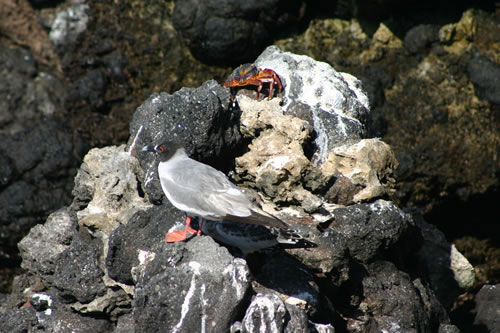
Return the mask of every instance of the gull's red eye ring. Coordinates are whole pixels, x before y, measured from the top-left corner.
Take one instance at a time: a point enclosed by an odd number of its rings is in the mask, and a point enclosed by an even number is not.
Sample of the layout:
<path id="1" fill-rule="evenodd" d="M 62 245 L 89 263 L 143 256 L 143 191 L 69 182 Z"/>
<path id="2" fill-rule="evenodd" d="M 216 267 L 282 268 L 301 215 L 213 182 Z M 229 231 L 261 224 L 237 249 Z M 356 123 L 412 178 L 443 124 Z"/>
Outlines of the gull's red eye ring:
<path id="1" fill-rule="evenodd" d="M 164 152 L 164 147 L 162 145 L 158 145 L 156 149 L 160 152 Z"/>

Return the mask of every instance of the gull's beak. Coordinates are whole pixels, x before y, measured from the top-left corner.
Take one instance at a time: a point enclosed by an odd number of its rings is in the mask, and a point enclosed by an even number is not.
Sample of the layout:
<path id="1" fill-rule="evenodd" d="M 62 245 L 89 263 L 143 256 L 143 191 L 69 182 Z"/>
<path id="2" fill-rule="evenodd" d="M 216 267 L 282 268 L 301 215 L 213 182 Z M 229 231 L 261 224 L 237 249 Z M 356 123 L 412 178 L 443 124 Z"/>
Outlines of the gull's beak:
<path id="1" fill-rule="evenodd" d="M 145 146 L 142 149 L 143 152 L 156 152 L 155 146 L 149 145 Z"/>

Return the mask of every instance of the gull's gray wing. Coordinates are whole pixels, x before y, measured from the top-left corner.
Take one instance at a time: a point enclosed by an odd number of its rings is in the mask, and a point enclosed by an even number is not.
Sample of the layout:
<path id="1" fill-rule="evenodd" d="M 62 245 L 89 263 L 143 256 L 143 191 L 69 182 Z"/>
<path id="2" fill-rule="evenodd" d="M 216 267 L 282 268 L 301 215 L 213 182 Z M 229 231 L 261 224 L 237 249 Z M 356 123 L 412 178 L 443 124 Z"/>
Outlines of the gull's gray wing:
<path id="1" fill-rule="evenodd" d="M 162 174 L 168 174 L 168 177 L 161 177 L 160 180 L 165 193 L 174 206 L 192 215 L 201 216 L 210 219 L 218 220 L 227 219 L 240 222 L 254 224 L 258 224 L 283 228 L 288 226 L 278 219 L 263 212 L 257 209 L 243 192 L 236 187 L 222 172 L 214 168 L 191 159 L 187 159 L 168 168 L 168 172 L 159 172 Z"/>
<path id="2" fill-rule="evenodd" d="M 160 172 L 160 174 L 168 174 L 168 177 L 161 177 L 162 186 L 172 204 L 185 211 L 190 212 L 188 209 L 183 209 L 177 206 L 190 207 L 192 212 L 200 216 L 210 216 L 217 219 L 229 214 L 239 216 L 247 216 L 251 215 L 251 211 L 252 203 L 223 173 L 210 166 L 198 162 L 190 159 L 188 159 L 169 168 L 168 173 Z"/>

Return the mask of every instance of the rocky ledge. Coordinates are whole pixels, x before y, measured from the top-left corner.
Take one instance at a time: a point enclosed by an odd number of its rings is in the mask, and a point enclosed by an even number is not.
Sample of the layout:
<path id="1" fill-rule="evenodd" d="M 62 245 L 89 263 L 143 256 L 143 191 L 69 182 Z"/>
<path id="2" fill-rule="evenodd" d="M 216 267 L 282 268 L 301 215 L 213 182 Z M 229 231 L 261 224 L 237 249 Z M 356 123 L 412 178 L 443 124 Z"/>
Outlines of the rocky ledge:
<path id="1" fill-rule="evenodd" d="M 284 89 L 271 99 L 257 100 L 255 88 L 240 88 L 233 103 L 229 90 L 210 80 L 197 89 L 184 88 L 173 94 L 154 94 L 137 109 L 130 127 L 129 145 L 93 149 L 87 154 L 75 180 L 72 205 L 52 213 L 44 224 L 35 226 L 19 244 L 25 272 L 14 280 L 14 290 L 3 303 L 0 319 L 6 331 L 141 332 L 263 332 L 333 332 L 337 331 L 436 332 L 459 332 L 450 322 L 447 312 L 456 296 L 473 284 L 473 268 L 436 228 L 426 223 L 418 212 L 400 210 L 391 199 L 397 162 L 389 145 L 379 139 L 369 137 L 370 105 L 360 81 L 351 75 L 337 72 L 327 64 L 269 47 L 256 60 L 257 67 L 273 69 L 281 78 Z M 264 210 L 284 220 L 315 246 L 304 248 L 276 248 L 260 253 L 243 254 L 240 250 L 215 241 L 208 236 L 194 237 L 183 243 L 166 244 L 164 234 L 183 225 L 184 214 L 173 207 L 163 195 L 156 173 L 156 161 L 137 148 L 168 139 L 183 143 L 192 157 L 226 172 L 256 200 Z"/>

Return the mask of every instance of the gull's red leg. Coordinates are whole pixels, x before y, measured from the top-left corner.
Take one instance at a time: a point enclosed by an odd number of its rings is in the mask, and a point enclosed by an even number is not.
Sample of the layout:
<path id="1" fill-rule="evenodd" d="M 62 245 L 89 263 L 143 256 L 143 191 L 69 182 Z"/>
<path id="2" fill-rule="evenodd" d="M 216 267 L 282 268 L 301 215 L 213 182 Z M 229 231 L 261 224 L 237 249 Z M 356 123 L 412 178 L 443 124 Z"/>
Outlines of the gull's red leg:
<path id="1" fill-rule="evenodd" d="M 188 232 L 191 234 L 197 234 L 198 230 L 193 229 L 190 225 L 191 221 L 191 219 L 188 215 L 186 218 L 185 225 L 186 223 L 185 230 L 183 231 Z"/>
<path id="2" fill-rule="evenodd" d="M 203 218 L 202 217 L 201 222 L 199 228 L 199 229 L 196 233 L 198 236 L 201 235 L 202 229 L 203 223 L 204 225 L 205 219 Z"/>

